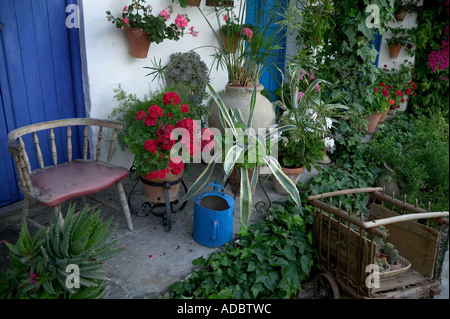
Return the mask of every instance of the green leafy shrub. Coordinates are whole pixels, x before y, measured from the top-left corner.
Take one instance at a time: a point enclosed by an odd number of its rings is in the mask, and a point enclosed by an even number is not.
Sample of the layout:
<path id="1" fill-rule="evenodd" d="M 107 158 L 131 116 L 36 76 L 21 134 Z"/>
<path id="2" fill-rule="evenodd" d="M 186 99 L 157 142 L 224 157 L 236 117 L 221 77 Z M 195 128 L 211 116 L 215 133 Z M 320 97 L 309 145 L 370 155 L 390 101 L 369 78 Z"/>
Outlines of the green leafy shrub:
<path id="1" fill-rule="evenodd" d="M 10 264 L 9 271 L 5 273 L 0 273 L 0 298 L 60 299 L 64 298 L 77 299 L 96 298 L 103 297 L 105 286 L 103 285 L 105 272 L 104 262 L 122 251 L 122 249 L 112 249 L 118 240 L 108 241 L 116 228 L 109 229 L 112 217 L 105 223 L 99 218 L 100 210 L 86 217 L 87 209 L 83 208 L 78 216 L 74 216 L 75 205 L 69 207 L 64 223 L 60 223 L 60 218 L 46 229 L 42 227 L 31 237 L 26 222 L 23 223 L 19 238 L 15 245 L 5 243 L 10 251 Z M 67 270 L 69 265 L 76 265 L 79 270 L 79 287 L 67 285 L 67 281 L 75 284 L 70 276 L 73 272 Z"/>
<path id="2" fill-rule="evenodd" d="M 433 114 L 429 116 L 415 116 L 405 113 L 399 115 L 385 126 L 382 132 L 376 133 L 372 142 L 370 151 L 374 159 L 380 163 L 384 162 L 395 171 L 398 177 L 404 185 L 401 196 L 408 195 L 407 200 L 414 204 L 416 197 L 425 208 L 427 202 L 431 200 L 432 210 L 448 210 L 449 192 L 449 127 L 445 119 L 439 114 Z"/>
<path id="3" fill-rule="evenodd" d="M 244 298 L 289 298 L 301 292 L 301 284 L 309 275 L 313 267 L 316 256 L 315 251 L 312 246 L 312 216 L 307 208 L 303 207 L 301 211 L 290 199 L 275 208 L 270 208 L 264 217 L 251 226 L 242 226 L 236 240 L 225 245 L 222 251 L 210 255 L 208 259 L 201 257 L 193 261 L 194 265 L 200 266 L 199 270 L 194 272 L 184 281 L 177 282 L 169 287 L 167 298 L 196 298 L 200 299 L 213 298 L 231 298 L 235 299 Z"/>

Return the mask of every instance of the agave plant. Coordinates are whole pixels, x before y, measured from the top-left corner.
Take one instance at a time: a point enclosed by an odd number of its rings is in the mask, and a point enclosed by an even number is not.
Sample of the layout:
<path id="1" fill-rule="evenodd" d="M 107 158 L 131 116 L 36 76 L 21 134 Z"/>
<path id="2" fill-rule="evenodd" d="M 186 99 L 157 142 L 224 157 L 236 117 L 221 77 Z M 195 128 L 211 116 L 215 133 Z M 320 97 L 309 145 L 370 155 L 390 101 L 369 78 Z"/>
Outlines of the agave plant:
<path id="1" fill-rule="evenodd" d="M 224 158 L 224 180 L 226 180 L 235 166 L 240 176 L 240 216 L 242 225 L 247 225 L 250 218 L 252 207 L 252 189 L 256 186 L 259 176 L 258 166 L 262 164 L 267 166 L 281 184 L 288 192 L 299 207 L 301 206 L 299 194 L 295 184 L 283 173 L 280 165 L 277 159 L 270 154 L 270 147 L 276 144 L 279 140 L 282 133 L 296 126 L 288 125 L 276 128 L 265 135 L 252 129 L 252 120 L 255 107 L 257 83 L 255 84 L 250 102 L 250 110 L 248 122 L 246 124 L 239 109 L 231 108 L 229 111 L 219 96 L 208 82 L 208 86 L 211 95 L 217 104 L 220 110 L 219 115 L 222 126 L 228 128 L 226 131 L 231 132 L 234 138 L 233 143 L 229 148 L 225 149 L 226 153 L 220 152 L 216 152 L 203 172 L 180 201 L 184 202 L 196 194 L 199 190 L 203 188 L 210 179 L 216 163 L 220 160 Z M 253 167 L 253 174 L 251 180 L 249 180 L 249 169 L 245 162 L 253 152 L 257 154 L 257 160 Z"/>

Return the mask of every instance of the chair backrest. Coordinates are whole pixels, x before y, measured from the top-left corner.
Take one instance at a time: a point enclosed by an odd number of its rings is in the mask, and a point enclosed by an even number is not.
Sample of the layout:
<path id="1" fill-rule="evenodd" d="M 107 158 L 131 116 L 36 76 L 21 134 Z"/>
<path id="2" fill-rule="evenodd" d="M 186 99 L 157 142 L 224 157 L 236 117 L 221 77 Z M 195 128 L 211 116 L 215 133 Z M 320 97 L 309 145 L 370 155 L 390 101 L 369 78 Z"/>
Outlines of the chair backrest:
<path id="1" fill-rule="evenodd" d="M 67 127 L 66 132 L 67 139 L 64 144 L 66 148 L 67 162 L 72 162 L 73 158 L 72 142 L 73 136 L 73 127 L 83 127 L 83 133 L 82 160 L 88 160 L 89 148 L 89 128 L 98 127 L 97 138 L 92 140 L 94 143 L 96 139 L 95 152 L 95 156 L 93 160 L 100 161 L 102 145 L 102 140 L 104 140 L 104 128 L 112 129 L 112 134 L 108 139 L 109 141 L 108 152 L 105 163 L 110 164 L 114 150 L 115 142 L 117 135 L 117 131 L 123 129 L 123 125 L 120 121 L 89 118 L 71 118 L 34 124 L 15 129 L 8 134 L 8 143 L 7 145 L 9 153 L 13 155 L 19 177 L 19 186 L 22 191 L 34 192 L 30 179 L 30 174 L 35 171 L 44 169 L 50 166 L 56 166 L 63 163 L 58 162 L 57 141 L 55 129 L 60 128 Z M 48 132 L 50 147 L 53 164 L 46 166 L 43 159 L 40 142 L 37 132 L 46 131 Z M 22 136 L 32 133 L 32 144 L 33 142 L 36 157 L 39 168 L 33 169 L 30 163 L 26 145 Z M 31 149 L 31 144 L 27 146 Z"/>

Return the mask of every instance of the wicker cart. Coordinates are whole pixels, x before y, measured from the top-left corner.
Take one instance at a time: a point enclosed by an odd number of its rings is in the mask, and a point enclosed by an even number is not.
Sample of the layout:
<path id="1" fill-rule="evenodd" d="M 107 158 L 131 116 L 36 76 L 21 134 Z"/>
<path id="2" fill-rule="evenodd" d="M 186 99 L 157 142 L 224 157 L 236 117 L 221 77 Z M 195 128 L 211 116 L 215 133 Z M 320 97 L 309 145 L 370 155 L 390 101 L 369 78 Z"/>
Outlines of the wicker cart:
<path id="1" fill-rule="evenodd" d="M 436 229 L 448 224 L 448 212 L 429 212 L 424 209 L 409 204 L 384 194 L 382 188 L 360 188 L 331 192 L 308 197 L 308 201 L 314 208 L 314 245 L 318 250 L 322 272 L 315 278 L 315 290 L 316 298 L 340 298 L 340 288 L 353 298 L 417 298 L 432 297 L 440 292 L 440 284 L 436 277 L 436 273 L 441 231 Z M 395 245 L 403 259 L 404 267 L 398 272 L 381 273 L 374 265 L 377 250 L 376 237 L 386 238 L 389 233 L 388 241 Z M 369 195 L 370 201 L 368 219 L 355 216 L 351 210 L 345 211 L 338 199 L 342 196 L 353 196 L 364 193 Z"/>

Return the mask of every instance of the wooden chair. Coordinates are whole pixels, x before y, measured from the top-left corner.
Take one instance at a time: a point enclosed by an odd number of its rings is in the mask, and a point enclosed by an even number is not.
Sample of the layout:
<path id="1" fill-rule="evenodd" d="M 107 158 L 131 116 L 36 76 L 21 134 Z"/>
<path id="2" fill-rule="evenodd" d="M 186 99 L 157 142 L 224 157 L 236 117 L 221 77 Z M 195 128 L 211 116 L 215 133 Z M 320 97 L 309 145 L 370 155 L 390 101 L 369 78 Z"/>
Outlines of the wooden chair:
<path id="1" fill-rule="evenodd" d="M 129 230 L 133 230 L 129 207 L 121 180 L 128 176 L 128 170 L 123 167 L 112 165 L 111 163 L 117 131 L 123 129 L 123 124 L 117 121 L 88 118 L 73 118 L 46 122 L 30 125 L 15 129 L 8 134 L 8 151 L 13 155 L 18 174 L 20 191 L 24 194 L 23 211 L 23 219 L 33 221 L 28 217 L 32 200 L 41 205 L 54 208 L 55 214 L 60 213 L 59 205 L 65 201 L 79 197 L 83 198 L 83 203 L 86 204 L 86 197 L 100 202 L 94 208 L 103 204 L 115 209 L 124 213 Z M 115 184 L 116 185 L 121 205 L 121 209 L 109 203 L 95 198 L 90 195 L 108 188 Z M 72 129 L 81 129 L 83 142 L 82 159 L 72 159 L 72 145 L 79 140 L 72 138 Z M 98 127 L 97 142 L 95 146 L 95 159 L 89 159 L 89 127 Z M 49 143 L 48 148 L 53 161 L 52 165 L 45 166 L 38 135 L 45 138 L 45 143 Z M 105 161 L 101 159 L 102 139 L 109 143 L 108 153 Z M 36 157 L 39 168 L 32 169 L 29 157 L 32 152 Z M 57 154 L 57 145 L 63 145 L 62 149 L 67 149 L 67 154 Z M 105 130 L 112 132 L 110 137 L 104 139 Z M 59 140 L 57 135 L 62 136 Z M 34 148 L 29 144 L 34 144 Z"/>

